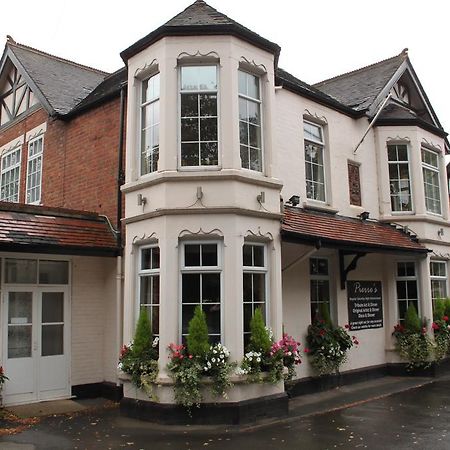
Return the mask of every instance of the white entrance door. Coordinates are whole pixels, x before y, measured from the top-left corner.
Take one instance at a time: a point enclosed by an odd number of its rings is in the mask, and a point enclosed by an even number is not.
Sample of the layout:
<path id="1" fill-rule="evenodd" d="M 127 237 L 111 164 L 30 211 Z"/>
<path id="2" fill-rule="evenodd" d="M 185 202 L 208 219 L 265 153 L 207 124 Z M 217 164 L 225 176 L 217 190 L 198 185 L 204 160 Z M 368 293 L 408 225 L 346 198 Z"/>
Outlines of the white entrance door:
<path id="1" fill-rule="evenodd" d="M 15 288 L 6 290 L 4 297 L 4 322 L 5 336 L 4 361 L 5 371 L 9 379 L 4 388 L 4 398 L 5 404 L 15 404 L 66 397 L 70 395 L 68 345 L 69 347 L 69 311 L 67 290 L 63 288 Z"/>

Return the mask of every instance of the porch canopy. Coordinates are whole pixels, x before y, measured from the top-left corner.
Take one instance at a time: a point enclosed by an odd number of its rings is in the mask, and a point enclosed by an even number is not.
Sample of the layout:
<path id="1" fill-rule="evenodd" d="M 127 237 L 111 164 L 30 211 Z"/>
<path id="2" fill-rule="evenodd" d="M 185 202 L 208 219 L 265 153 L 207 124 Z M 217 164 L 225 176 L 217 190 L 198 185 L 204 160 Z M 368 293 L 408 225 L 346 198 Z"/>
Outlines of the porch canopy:
<path id="1" fill-rule="evenodd" d="M 336 214 L 294 207 L 286 206 L 281 228 L 282 241 L 310 245 L 317 247 L 333 248 L 339 250 L 339 255 L 341 278 L 341 288 L 344 288 L 347 275 L 350 271 L 355 269 L 358 259 L 369 253 L 385 253 L 409 255 L 419 257 L 425 257 L 429 250 L 418 242 L 417 237 L 403 227 L 396 225 L 369 219 L 364 220 L 342 216 Z M 344 256 L 352 255 L 353 259 L 345 267 Z"/>
<path id="2" fill-rule="evenodd" d="M 117 256 L 120 250 L 114 233 L 105 218 L 95 213 L 90 213 L 58 208 L 53 208 L 5 202 L 0 202 L 0 251 L 93 256 Z"/>

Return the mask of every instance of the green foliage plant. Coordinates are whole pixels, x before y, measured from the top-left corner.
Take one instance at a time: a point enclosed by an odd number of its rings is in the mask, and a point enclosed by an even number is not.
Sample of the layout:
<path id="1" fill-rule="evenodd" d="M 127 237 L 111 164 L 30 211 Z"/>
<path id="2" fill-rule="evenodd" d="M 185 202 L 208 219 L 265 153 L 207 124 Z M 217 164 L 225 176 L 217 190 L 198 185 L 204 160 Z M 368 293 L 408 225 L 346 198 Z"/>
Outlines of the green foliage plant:
<path id="1" fill-rule="evenodd" d="M 205 313 L 203 311 L 199 305 L 195 309 L 193 317 L 189 323 L 188 328 L 187 345 L 187 349 L 190 354 L 196 357 L 200 357 L 204 358 L 208 354 L 210 347 Z"/>

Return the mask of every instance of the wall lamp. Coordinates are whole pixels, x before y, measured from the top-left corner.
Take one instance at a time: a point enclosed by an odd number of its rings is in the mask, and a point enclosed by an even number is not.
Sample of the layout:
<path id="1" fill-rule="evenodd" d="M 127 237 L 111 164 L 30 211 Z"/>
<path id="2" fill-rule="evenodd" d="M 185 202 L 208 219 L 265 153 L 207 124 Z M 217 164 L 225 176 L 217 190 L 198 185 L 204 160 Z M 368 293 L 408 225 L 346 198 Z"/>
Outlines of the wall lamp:
<path id="1" fill-rule="evenodd" d="M 147 198 L 145 197 L 140 193 L 137 196 L 137 202 L 138 206 L 145 206 L 147 202 Z"/>
<path id="2" fill-rule="evenodd" d="M 358 217 L 362 218 L 360 219 L 364 221 L 368 219 L 369 219 L 370 213 L 371 212 L 366 211 L 362 212 Z"/>
<path id="3" fill-rule="evenodd" d="M 288 201 L 288 203 L 289 203 L 293 206 L 298 206 L 300 203 L 300 196 L 298 195 L 292 195 Z"/>

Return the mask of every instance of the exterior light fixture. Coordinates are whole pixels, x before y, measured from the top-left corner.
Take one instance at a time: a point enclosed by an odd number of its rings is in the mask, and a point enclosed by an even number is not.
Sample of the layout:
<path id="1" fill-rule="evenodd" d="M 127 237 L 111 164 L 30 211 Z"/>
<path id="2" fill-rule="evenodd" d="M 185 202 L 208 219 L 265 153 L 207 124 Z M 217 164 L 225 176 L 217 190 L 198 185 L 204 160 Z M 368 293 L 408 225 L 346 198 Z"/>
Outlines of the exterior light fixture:
<path id="1" fill-rule="evenodd" d="M 300 196 L 298 195 L 292 195 L 288 201 L 288 203 L 289 203 L 293 206 L 298 206 L 300 202 Z"/>
<path id="2" fill-rule="evenodd" d="M 365 220 L 369 219 L 370 213 L 371 212 L 365 211 L 363 212 L 358 216 L 362 219 L 361 220 L 365 221 Z"/>
<path id="3" fill-rule="evenodd" d="M 145 206 L 147 202 L 147 198 L 143 196 L 143 195 L 139 193 L 137 196 L 137 202 L 138 206 Z"/>

